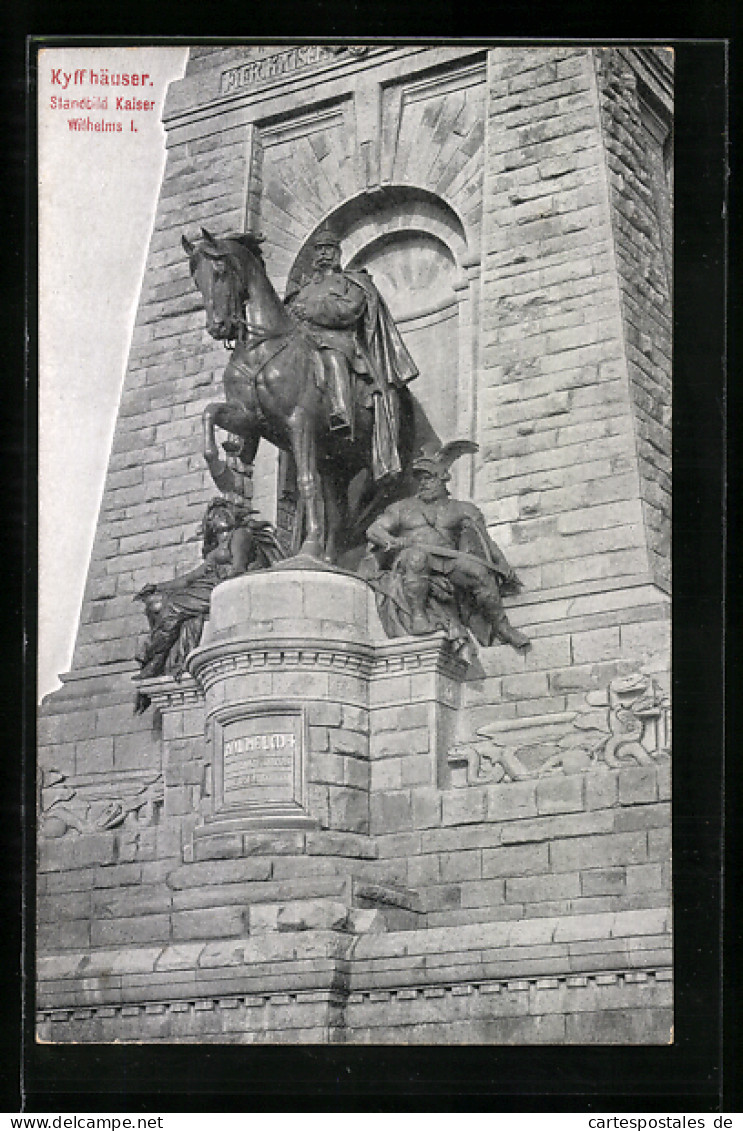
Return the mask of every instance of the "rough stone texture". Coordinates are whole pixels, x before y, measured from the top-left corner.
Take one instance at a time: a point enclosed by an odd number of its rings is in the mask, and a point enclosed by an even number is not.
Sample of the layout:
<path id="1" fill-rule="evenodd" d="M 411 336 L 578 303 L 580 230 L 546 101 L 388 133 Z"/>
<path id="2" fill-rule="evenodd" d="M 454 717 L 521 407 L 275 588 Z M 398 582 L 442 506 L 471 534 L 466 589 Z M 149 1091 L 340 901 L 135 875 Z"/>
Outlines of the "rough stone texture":
<path id="1" fill-rule="evenodd" d="M 43 960 L 39 1031 L 44 1040 L 187 1040 L 361 1043 L 419 1042 L 434 1043 L 507 1043 L 577 1042 L 589 1032 L 596 1043 L 669 1043 L 671 1032 L 671 995 L 667 915 L 631 913 L 544 918 L 531 924 L 509 923 L 440 928 L 423 932 L 349 935 L 321 927 L 303 934 L 303 918 L 293 915 L 288 936 L 275 933 L 211 943 L 204 942 L 100 951 L 80 978 L 78 954 Z"/>
<path id="2" fill-rule="evenodd" d="M 172 85 L 167 104 L 168 158 L 146 268 L 71 671 L 43 707 L 40 721 L 39 1036 L 50 1041 L 667 1043 L 671 1025 L 669 761 L 454 789 L 446 756 L 458 724 L 525 723 L 578 712 L 614 678 L 643 670 L 668 688 L 669 623 L 670 217 L 666 176 L 671 69 L 658 49 L 372 47 L 365 60 L 320 49 L 301 56 L 269 47 L 193 48 L 183 81 Z M 342 594 L 326 575 L 220 587 L 204 648 L 243 643 L 207 676 L 161 683 L 155 711 L 132 716 L 132 655 L 147 623 L 131 598 L 144 583 L 188 571 L 199 561 L 193 533 L 214 490 L 200 456 L 200 413 L 220 385 L 225 351 L 210 339 L 180 244 L 180 231 L 263 229 L 269 274 L 280 292 L 309 235 L 328 217 L 343 231 L 346 259 L 372 270 L 422 370 L 415 389 L 443 439 L 466 435 L 480 442 L 479 456 L 456 465 L 453 493 L 474 498 L 526 586 L 508 613 L 534 642 L 526 657 L 502 646 L 483 651 L 465 680 L 439 641 L 385 641 L 363 583 L 348 579 Z M 208 828 L 215 788 L 207 722 L 217 703 L 273 700 L 305 705 L 309 744 L 308 807 L 319 829 Z M 291 511 L 291 485 L 264 444 L 253 473 L 254 498 L 266 517 Z"/>

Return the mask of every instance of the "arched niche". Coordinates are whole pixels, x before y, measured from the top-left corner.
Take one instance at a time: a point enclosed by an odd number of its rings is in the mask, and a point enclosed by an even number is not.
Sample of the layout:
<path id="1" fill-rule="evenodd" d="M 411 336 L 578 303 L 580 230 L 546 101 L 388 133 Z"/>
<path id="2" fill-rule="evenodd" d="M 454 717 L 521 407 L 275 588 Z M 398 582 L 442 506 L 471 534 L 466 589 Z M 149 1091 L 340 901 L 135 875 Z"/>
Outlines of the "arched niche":
<path id="1" fill-rule="evenodd" d="M 341 241 L 343 267 L 367 270 L 387 303 L 420 372 L 410 387 L 417 405 L 418 433 L 423 442 L 435 435 L 443 442 L 456 438 L 476 438 L 476 398 L 475 389 L 477 322 L 480 277 L 479 252 L 470 245 L 462 220 L 448 203 L 429 191 L 406 185 L 390 186 L 358 195 L 323 217 L 305 239 L 284 282 L 287 290 L 301 283 L 312 271 L 313 238 L 318 229 L 329 223 Z M 266 502 L 275 505 L 279 526 L 289 527 L 296 500 L 296 485 L 290 458 L 282 454 Z M 469 498 L 473 487 L 473 458 L 465 457 L 452 467 L 452 492 Z"/>

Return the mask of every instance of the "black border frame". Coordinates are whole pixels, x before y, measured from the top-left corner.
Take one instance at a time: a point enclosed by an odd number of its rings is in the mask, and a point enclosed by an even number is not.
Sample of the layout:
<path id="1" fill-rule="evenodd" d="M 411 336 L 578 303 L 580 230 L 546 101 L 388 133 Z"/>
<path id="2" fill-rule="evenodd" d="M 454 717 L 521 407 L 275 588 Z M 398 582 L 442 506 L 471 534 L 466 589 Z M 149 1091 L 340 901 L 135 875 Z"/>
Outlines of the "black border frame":
<path id="1" fill-rule="evenodd" d="M 725 224 L 728 92 L 731 46 L 722 41 L 681 42 L 669 36 L 658 41 L 677 47 L 674 482 L 674 711 L 677 740 L 674 761 L 674 829 L 676 948 L 676 1045 L 669 1047 L 438 1046 L 434 1047 L 100 1046 L 33 1046 L 26 1028 L 22 1051 L 18 1046 L 16 977 L 27 978 L 31 967 L 19 970 L 13 906 L 19 907 L 21 883 L 5 880 L 3 895 L 10 896 L 10 962 L 2 971 L 11 981 L 3 1000 L 10 1004 L 2 1029 L 3 1067 L 11 1084 L 4 1110 L 13 1110 L 14 1064 L 21 1052 L 25 1111 L 271 1111 L 352 1110 L 354 1098 L 366 1111 L 460 1110 L 463 1103 L 491 1103 L 502 1111 L 735 1111 L 735 1064 L 723 1075 L 723 1058 L 734 1051 L 732 1013 L 723 1014 L 723 977 L 732 978 L 722 963 L 723 648 L 725 519 L 726 492 L 725 463 L 734 453 L 734 440 L 726 440 L 727 232 Z M 10 455 L 11 517 L 25 535 L 24 565 L 6 561 L 6 586 L 15 596 L 8 624 L 11 633 L 20 625 L 18 594 L 24 603 L 26 630 L 33 624 L 35 520 L 35 391 L 32 379 L 5 415 L 5 452 Z M 30 175 L 24 191 L 28 245 L 27 302 L 33 318 L 35 271 L 34 139 L 20 126 L 18 61 L 14 56 L 2 77 L 14 100 L 10 120 L 16 136 L 5 187 L 17 188 L 24 160 L 29 159 Z M 27 907 L 32 895 L 30 829 L 21 849 L 12 771 L 3 803 L 4 858 L 25 863 L 26 942 L 33 947 Z M 15 242 L 3 281 L 6 313 L 23 316 L 16 294 L 21 252 Z M 6 658 L 0 690 L 5 705 L 18 704 L 18 667 Z M 33 749 L 33 681 L 26 668 L 24 741 Z M 302 30 L 300 18 L 293 36 L 263 35 L 272 42 L 328 39 Z M 65 37 L 59 45 L 94 45 L 104 37 Z M 719 21 L 721 6 L 706 9 L 706 34 Z M 185 35 L 159 40 L 164 45 L 209 42 Z M 4 214 L 22 226 L 17 195 Z M 28 346 L 28 374 L 36 372 L 33 337 Z M 367 41 L 376 31 L 370 19 L 358 41 Z M 571 15 L 561 22 L 562 42 L 583 42 L 565 36 Z M 610 46 L 618 41 L 598 36 L 592 43 Z M 735 923 L 727 924 L 733 941 L 738 941 Z M 129 24 L 132 12 L 122 10 L 119 19 Z M 210 42 L 227 43 L 232 37 L 213 36 Z M 55 22 L 72 22 L 58 9 Z M 25 805 L 34 792 L 26 780 Z M 19 441 L 26 413 L 25 443 Z M 148 44 L 150 36 L 129 39 Z"/>

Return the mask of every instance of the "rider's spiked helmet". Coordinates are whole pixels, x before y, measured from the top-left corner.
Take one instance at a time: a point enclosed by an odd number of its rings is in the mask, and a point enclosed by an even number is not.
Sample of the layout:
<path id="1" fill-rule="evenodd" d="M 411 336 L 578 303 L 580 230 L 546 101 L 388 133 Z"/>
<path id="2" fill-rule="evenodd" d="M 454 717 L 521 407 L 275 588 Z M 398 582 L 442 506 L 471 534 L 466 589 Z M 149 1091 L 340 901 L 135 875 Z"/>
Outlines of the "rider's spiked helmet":
<path id="1" fill-rule="evenodd" d="M 313 248 L 328 246 L 332 246 L 339 249 L 341 248 L 341 242 L 331 225 L 326 223 L 321 226 L 312 238 L 311 243 Z"/>

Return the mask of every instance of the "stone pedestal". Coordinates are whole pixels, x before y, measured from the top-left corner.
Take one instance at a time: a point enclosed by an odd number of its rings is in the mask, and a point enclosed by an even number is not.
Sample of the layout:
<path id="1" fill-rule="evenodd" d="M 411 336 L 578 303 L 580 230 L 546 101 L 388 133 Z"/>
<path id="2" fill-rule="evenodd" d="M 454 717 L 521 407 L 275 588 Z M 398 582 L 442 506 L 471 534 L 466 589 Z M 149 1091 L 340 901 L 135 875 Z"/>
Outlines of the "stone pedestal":
<path id="1" fill-rule="evenodd" d="M 143 685 L 161 715 L 166 775 L 165 816 L 181 815 L 192 827 L 194 845 L 209 838 L 213 854 L 219 842 L 231 853 L 242 835 L 257 830 L 324 830 L 367 836 L 375 825 L 386 827 L 386 809 L 375 804 L 371 795 L 382 790 L 418 786 L 422 796 L 448 782 L 446 754 L 451 743 L 465 665 L 453 656 L 442 634 L 389 641 L 383 635 L 370 588 L 358 577 L 333 570 L 284 568 L 231 579 L 214 590 L 210 619 L 202 641 L 188 661 L 191 678 L 147 680 Z M 187 782 L 201 785 L 200 818 L 195 818 L 192 793 L 190 814 L 181 790 Z"/>
<path id="2" fill-rule="evenodd" d="M 366 584 L 356 577 L 320 570 L 275 570 L 229 580 L 215 590 L 206 638 L 190 658 L 189 667 L 204 696 L 205 732 L 213 774 L 214 811 L 207 816 L 204 833 L 263 827 L 323 827 L 362 833 L 369 832 L 369 732 L 368 687 L 373 651 L 370 641 L 370 622 L 374 611 Z"/>

